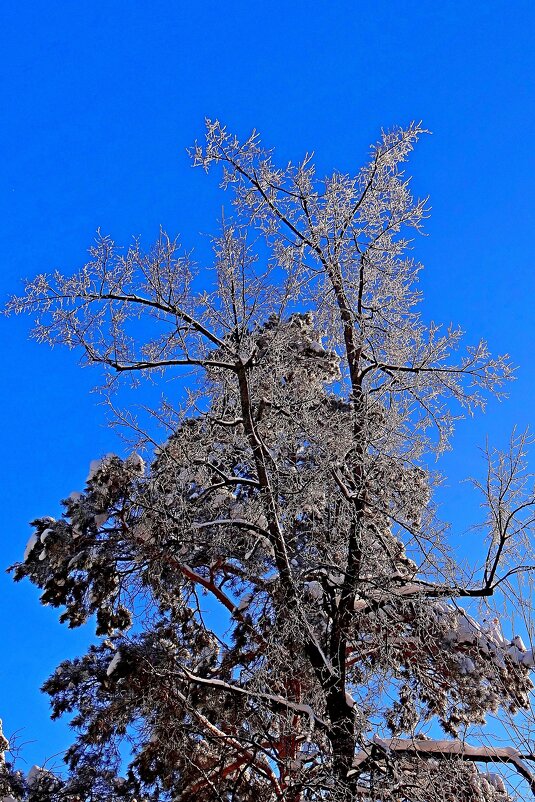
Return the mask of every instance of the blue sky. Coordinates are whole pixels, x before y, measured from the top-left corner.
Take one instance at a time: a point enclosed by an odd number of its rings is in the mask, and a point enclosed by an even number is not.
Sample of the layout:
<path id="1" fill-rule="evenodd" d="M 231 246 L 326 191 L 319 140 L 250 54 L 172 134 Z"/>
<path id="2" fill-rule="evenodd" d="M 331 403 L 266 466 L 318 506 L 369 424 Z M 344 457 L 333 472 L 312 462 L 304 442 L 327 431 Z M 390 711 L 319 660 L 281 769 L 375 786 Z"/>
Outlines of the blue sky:
<path id="1" fill-rule="evenodd" d="M 453 521 L 456 534 L 465 531 L 476 508 L 458 479 L 481 468 L 478 449 L 487 437 L 503 445 L 512 426 L 530 423 L 535 384 L 533 369 L 535 279 L 532 254 L 534 158 L 535 13 L 532 2 L 387 1 L 269 2 L 185 3 L 178 1 L 4 2 L 1 6 L 0 45 L 3 123 L 0 133 L 0 234 L 2 246 L 1 299 L 20 290 L 20 279 L 51 268 L 68 271 L 81 265 L 97 228 L 124 243 L 138 234 L 148 246 L 162 226 L 192 248 L 214 229 L 226 197 L 219 192 L 216 178 L 191 169 L 185 148 L 202 135 L 204 116 L 218 117 L 242 136 L 255 126 L 284 162 L 314 150 L 320 173 L 358 170 L 382 128 L 421 119 L 434 134 L 421 141 L 409 168 L 417 194 L 431 195 L 432 216 L 414 254 L 427 266 L 422 278 L 426 318 L 462 324 L 469 340 L 487 337 L 494 352 L 509 352 L 519 369 L 507 403 L 490 403 L 488 414 L 460 425 L 453 450 L 440 465 L 450 475 L 443 513 Z M 0 415 L 3 422 L 1 566 L 21 558 L 34 516 L 59 513 L 58 499 L 83 486 L 89 460 L 123 447 L 105 424 L 105 413 L 92 389 L 99 377 L 78 367 L 76 355 L 28 342 L 28 319 L 0 319 L 3 371 Z M 0 711 L 7 735 L 17 732 L 29 764 L 54 755 L 69 743 L 65 726 L 47 722 L 47 701 L 37 689 L 60 659 L 76 655 L 91 636 L 91 631 L 71 632 L 57 626 L 58 611 L 38 607 L 36 591 L 27 584 L 15 586 L 3 573 L 0 578 L 3 619 L 0 668 Z"/>

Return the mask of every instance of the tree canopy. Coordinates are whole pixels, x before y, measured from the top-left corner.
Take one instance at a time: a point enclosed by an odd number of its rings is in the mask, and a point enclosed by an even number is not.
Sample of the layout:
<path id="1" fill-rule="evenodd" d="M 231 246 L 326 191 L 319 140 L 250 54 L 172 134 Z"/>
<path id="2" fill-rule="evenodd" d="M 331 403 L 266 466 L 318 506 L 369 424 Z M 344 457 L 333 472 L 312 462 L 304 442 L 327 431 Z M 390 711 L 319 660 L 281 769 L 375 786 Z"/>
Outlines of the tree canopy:
<path id="1" fill-rule="evenodd" d="M 136 242 L 123 252 L 107 237 L 98 237 L 87 264 L 72 276 L 38 275 L 9 308 L 34 315 L 38 340 L 82 349 L 84 363 L 104 366 L 109 394 L 123 375 L 134 379 L 185 370 L 183 397 L 164 401 L 152 414 L 168 431 L 160 444 L 127 412 L 114 411 L 138 436 L 146 458 L 109 455 L 92 464 L 84 491 L 65 500 L 62 519 L 37 518 L 23 561 L 13 567 L 15 579 L 28 578 L 42 590 L 42 602 L 62 609 L 60 620 L 75 628 L 95 618 L 99 639 L 83 657 L 61 663 L 44 685 L 55 717 L 71 713 L 76 740 L 66 754 L 67 774 L 61 778 L 42 771 L 24 779 L 4 762 L 0 767 L 0 792 L 29 802 L 91 800 L 283 802 L 425 802 L 512 799 L 535 792 L 531 672 L 535 657 L 516 631 L 503 632 L 506 608 L 524 635 L 531 634 L 529 584 L 532 556 L 533 493 L 525 463 L 528 436 L 514 434 L 508 452 L 488 451 L 488 475 L 479 485 L 487 512 L 478 562 L 468 569 L 457 560 L 434 505 L 435 459 L 449 444 L 455 418 L 483 407 L 488 394 L 500 394 L 512 371 L 507 356 L 491 357 L 484 342 L 464 348 L 460 329 L 429 324 L 419 312 L 418 263 L 407 255 L 411 232 L 420 230 L 427 202 L 413 198 L 403 165 L 422 130 L 418 124 L 384 133 L 356 178 L 336 173 L 318 180 L 310 158 L 279 168 L 256 134 L 241 143 L 217 122 L 207 122 L 206 140 L 191 151 L 195 166 L 221 169 L 223 187 L 232 194 L 233 211 L 214 238 L 212 270 L 203 270 L 164 232 L 148 253 Z"/>

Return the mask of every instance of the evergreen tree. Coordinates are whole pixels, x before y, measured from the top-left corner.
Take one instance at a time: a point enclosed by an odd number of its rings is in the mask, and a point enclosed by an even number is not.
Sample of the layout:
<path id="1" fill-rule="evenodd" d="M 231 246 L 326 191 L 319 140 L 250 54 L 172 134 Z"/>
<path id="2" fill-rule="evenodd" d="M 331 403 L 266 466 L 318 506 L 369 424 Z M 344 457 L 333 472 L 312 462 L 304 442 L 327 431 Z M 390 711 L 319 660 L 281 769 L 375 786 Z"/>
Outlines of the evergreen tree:
<path id="1" fill-rule="evenodd" d="M 408 231 L 420 229 L 427 203 L 413 198 L 402 167 L 422 129 L 415 125 L 384 134 L 356 178 L 339 174 L 317 181 L 310 160 L 278 169 L 254 133 L 244 144 L 210 121 L 205 142 L 192 150 L 195 165 L 223 167 L 223 185 L 233 193 L 234 217 L 214 240 L 214 270 L 200 279 L 192 258 L 163 233 L 149 254 L 136 243 L 124 253 L 107 237 L 97 239 L 88 264 L 73 277 L 39 275 L 9 307 L 35 315 L 38 340 L 83 348 L 85 362 L 106 367 L 110 392 L 121 374 L 155 377 L 189 367 L 181 408 L 166 402 L 155 414 L 170 430 L 146 466 L 139 455 L 106 457 L 93 464 L 84 491 L 65 500 L 63 519 L 38 518 L 23 561 L 13 567 L 15 580 L 27 577 L 42 590 L 42 602 L 62 609 L 61 620 L 74 628 L 95 617 L 100 640 L 81 658 L 63 662 L 45 684 L 55 718 L 69 712 L 77 737 L 65 756 L 69 772 L 60 780 L 47 773 L 4 794 L 31 800 L 234 802 L 426 802 L 512 799 L 535 791 L 531 699 L 534 653 L 511 630 L 506 638 L 492 605 L 516 605 L 529 629 L 529 606 L 521 601 L 531 557 L 532 492 L 524 462 L 527 437 L 514 435 L 508 453 L 489 452 L 488 477 L 481 485 L 488 511 L 482 561 L 469 572 L 456 561 L 431 499 L 438 476 L 429 465 L 448 445 L 456 416 L 482 407 L 487 393 L 500 393 L 511 372 L 507 357 L 491 358 L 484 342 L 461 352 L 461 331 L 425 323 L 418 311 L 418 264 L 406 256 Z M 499 733 L 484 722 L 497 715 L 501 720 Z M 126 766 L 124 743 L 132 754 Z"/>

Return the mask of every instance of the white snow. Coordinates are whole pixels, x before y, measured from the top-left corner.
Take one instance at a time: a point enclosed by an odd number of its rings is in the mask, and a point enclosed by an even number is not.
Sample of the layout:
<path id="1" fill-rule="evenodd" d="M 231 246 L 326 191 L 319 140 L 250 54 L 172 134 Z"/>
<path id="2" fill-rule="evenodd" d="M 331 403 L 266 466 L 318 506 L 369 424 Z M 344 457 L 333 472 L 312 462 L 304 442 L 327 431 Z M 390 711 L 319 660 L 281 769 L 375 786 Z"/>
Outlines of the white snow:
<path id="1" fill-rule="evenodd" d="M 433 606 L 433 610 L 436 617 L 439 621 L 447 620 L 455 610 L 455 607 L 451 604 L 446 602 L 438 601 Z"/>
<path id="2" fill-rule="evenodd" d="M 336 587 L 341 586 L 344 578 L 342 573 L 329 573 L 327 576 L 329 583 Z"/>
<path id="3" fill-rule="evenodd" d="M 262 540 L 263 539 L 259 537 L 254 543 L 249 550 L 245 553 L 244 558 L 245 561 L 249 560 L 253 555 Z"/>
<path id="4" fill-rule="evenodd" d="M 83 552 L 79 552 L 73 556 L 69 561 L 67 568 L 69 569 L 75 566 L 78 561 L 81 557 Z"/>
<path id="5" fill-rule="evenodd" d="M 456 610 L 451 605 L 438 602 L 435 606 L 435 613 L 440 620 L 451 619 L 452 614 L 456 614 L 452 627 L 446 634 L 444 639 L 449 645 L 462 644 L 474 644 L 484 654 L 492 654 L 497 666 L 506 667 L 505 659 L 506 654 L 519 665 L 531 668 L 535 667 L 535 654 L 533 649 L 527 649 L 521 637 L 516 635 L 510 642 L 505 638 L 501 630 L 500 621 L 496 617 L 480 623 L 461 609 Z M 461 673 L 471 673 L 476 669 L 471 658 L 465 657 L 460 664 Z"/>
<path id="6" fill-rule="evenodd" d="M 527 667 L 535 667 L 535 658 L 533 648 L 522 655 L 520 660 L 521 664 Z"/>
<path id="7" fill-rule="evenodd" d="M 41 776 L 45 770 L 41 768 L 41 767 L 37 765 L 33 765 L 29 771 L 27 775 L 27 782 L 30 787 L 37 781 L 38 782 L 40 780 Z"/>
<path id="8" fill-rule="evenodd" d="M 503 662 L 503 653 L 512 647 L 510 642 L 503 636 L 498 619 L 494 618 L 481 624 L 465 611 L 459 610 L 455 620 L 456 626 L 445 635 L 445 641 L 450 644 L 477 644 L 480 651 L 486 654 L 493 653 L 498 663 Z"/>
<path id="9" fill-rule="evenodd" d="M 39 561 L 43 561 L 45 559 L 47 555 L 46 548 L 44 548 L 39 555 Z"/>
<path id="10" fill-rule="evenodd" d="M 134 452 L 126 459 L 125 464 L 127 467 L 142 475 L 145 473 L 145 462 L 141 456 L 138 453 Z"/>
<path id="11" fill-rule="evenodd" d="M 101 526 L 106 522 L 108 518 L 108 514 L 106 513 L 99 513 L 94 516 L 95 524 L 97 528 Z"/>
<path id="12" fill-rule="evenodd" d="M 494 789 L 501 793 L 506 793 L 506 787 L 503 778 L 499 774 L 491 772 L 484 772 L 482 775 Z"/>
<path id="13" fill-rule="evenodd" d="M 466 759 L 512 764 L 523 777 L 531 777 L 530 771 L 522 759 L 518 750 L 511 747 L 499 747 L 479 745 L 475 746 L 458 739 L 450 740 L 433 740 L 405 739 L 399 738 L 383 739 L 376 735 L 370 741 L 386 751 L 410 754 L 423 753 L 431 756 L 435 754 L 442 755 L 461 755 Z M 354 757 L 353 764 L 354 770 L 365 760 L 369 757 L 369 750 L 363 749 Z M 348 776 L 354 772 L 350 771 Z"/>
<path id="14" fill-rule="evenodd" d="M 112 659 L 107 668 L 106 674 L 109 676 L 114 672 L 118 665 L 121 659 L 121 653 L 119 649 Z"/>
<path id="15" fill-rule="evenodd" d="M 231 498 L 232 498 L 232 494 L 224 489 L 222 489 L 212 495 L 210 500 L 214 508 L 218 508 L 225 505 L 226 506 Z"/>
<path id="16" fill-rule="evenodd" d="M 49 528 L 45 529 L 47 530 L 44 530 L 40 537 L 41 543 L 44 543 L 48 536 L 53 533 L 53 529 Z"/>
<path id="17" fill-rule="evenodd" d="M 24 553 L 24 562 L 29 558 L 30 554 L 35 546 L 39 541 L 39 539 L 36 533 L 33 533 L 27 543 Z"/>
<path id="18" fill-rule="evenodd" d="M 503 635 L 501 629 L 500 620 L 496 617 L 483 623 L 482 630 L 493 642 L 502 646 L 506 646 L 508 642 Z"/>
<path id="19" fill-rule="evenodd" d="M 231 519 L 238 519 L 243 517 L 245 513 L 244 505 L 236 501 L 231 503 L 229 513 Z"/>
<path id="20" fill-rule="evenodd" d="M 136 526 L 134 530 L 135 537 L 140 541 L 150 543 L 155 541 L 150 531 L 144 524 L 139 524 L 141 525 Z"/>
<path id="21" fill-rule="evenodd" d="M 242 611 L 247 609 L 252 601 L 253 595 L 252 593 L 247 593 L 241 599 L 239 604 L 236 608 L 237 611 Z"/>
<path id="22" fill-rule="evenodd" d="M 88 474 L 86 478 L 86 482 L 90 481 L 94 476 L 100 468 L 102 464 L 102 459 L 94 460 L 90 462 Z"/>
<path id="23" fill-rule="evenodd" d="M 102 458 L 90 461 L 90 463 L 88 475 L 86 479 L 86 482 L 90 481 L 100 469 L 106 465 L 115 455 L 113 453 L 109 453 Z"/>
<path id="24" fill-rule="evenodd" d="M 81 492 L 77 491 L 73 491 L 68 495 L 68 500 L 75 501 L 77 501 L 82 498 L 83 494 Z"/>
<path id="25" fill-rule="evenodd" d="M 475 672 L 475 665 L 472 659 L 467 656 L 463 656 L 459 662 L 459 666 L 461 674 L 469 674 Z"/>
<path id="26" fill-rule="evenodd" d="M 322 599 L 323 595 L 323 589 L 321 583 L 315 580 L 308 582 L 304 583 L 304 589 L 307 595 L 313 599 L 318 600 Z"/>
<path id="27" fill-rule="evenodd" d="M 515 636 L 512 640 L 512 645 L 514 646 L 522 652 L 526 652 L 528 650 L 527 649 L 521 637 L 519 636 Z"/>

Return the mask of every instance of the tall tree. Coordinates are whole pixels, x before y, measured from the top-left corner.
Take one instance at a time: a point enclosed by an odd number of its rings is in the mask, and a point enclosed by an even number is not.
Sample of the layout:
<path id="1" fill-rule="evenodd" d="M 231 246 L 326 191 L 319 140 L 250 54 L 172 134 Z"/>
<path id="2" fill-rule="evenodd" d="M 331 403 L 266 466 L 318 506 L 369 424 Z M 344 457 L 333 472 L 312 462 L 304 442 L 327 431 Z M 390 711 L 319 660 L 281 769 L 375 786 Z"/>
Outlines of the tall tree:
<path id="1" fill-rule="evenodd" d="M 206 140 L 192 151 L 195 166 L 222 166 L 223 186 L 232 192 L 234 211 L 214 240 L 214 270 L 201 276 L 189 255 L 163 233 L 149 254 L 136 243 L 123 253 L 107 237 L 99 238 L 85 267 L 72 277 L 39 275 L 9 307 L 35 315 L 37 339 L 83 349 L 85 363 L 105 366 L 111 391 L 122 373 L 136 377 L 189 369 L 180 409 L 166 401 L 155 414 L 170 432 L 146 471 L 142 458 L 109 456 L 92 466 L 84 492 L 65 499 L 63 519 L 38 518 L 23 561 L 13 568 L 16 580 L 27 577 L 43 590 L 42 603 L 64 608 L 60 619 L 74 628 L 95 616 L 101 641 L 79 659 L 63 662 L 45 684 L 55 718 L 69 711 L 77 736 L 66 757 L 70 771 L 62 785 L 47 791 L 47 799 L 115 800 L 126 799 L 239 802 L 506 800 L 535 790 L 530 676 L 535 656 L 511 630 L 506 638 L 491 605 L 493 598 L 520 611 L 529 630 L 529 605 L 524 603 L 532 554 L 533 495 L 524 463 L 526 436 L 513 436 L 508 453 L 489 452 L 488 477 L 481 485 L 488 513 L 481 545 L 484 556 L 469 572 L 456 562 L 431 500 L 437 477 L 429 463 L 448 446 L 455 417 L 483 406 L 487 393 L 499 393 L 511 372 L 507 357 L 492 358 L 483 342 L 460 353 L 461 331 L 425 323 L 418 312 L 418 264 L 406 256 L 408 231 L 420 229 L 427 203 L 413 198 L 402 167 L 422 129 L 416 124 L 384 134 L 356 178 L 339 174 L 317 181 L 310 159 L 279 169 L 254 134 L 242 144 L 217 122 L 208 122 Z M 501 718 L 498 731 L 483 727 L 488 716 Z M 135 430 L 141 429 L 132 416 L 118 413 Z"/>

